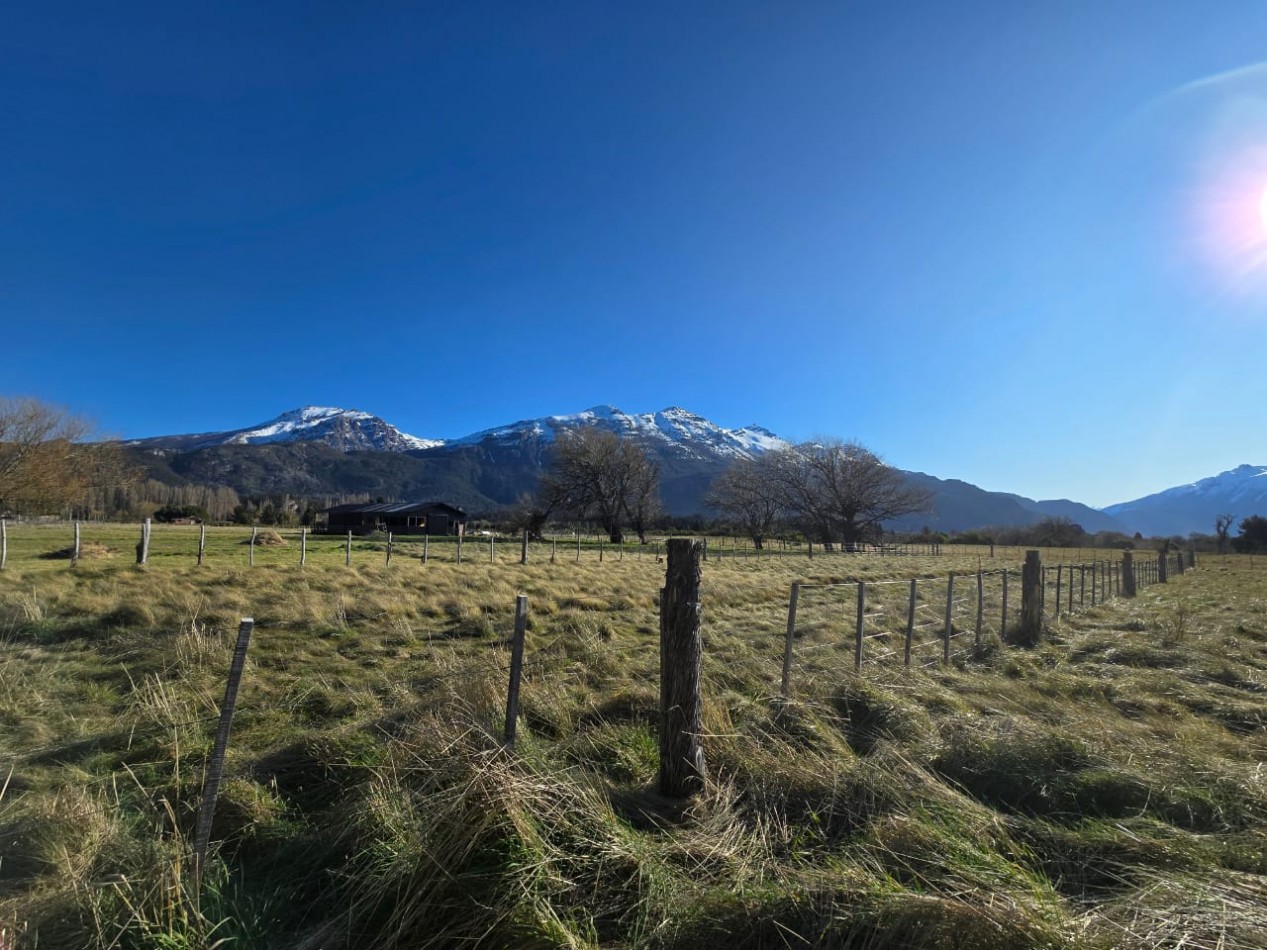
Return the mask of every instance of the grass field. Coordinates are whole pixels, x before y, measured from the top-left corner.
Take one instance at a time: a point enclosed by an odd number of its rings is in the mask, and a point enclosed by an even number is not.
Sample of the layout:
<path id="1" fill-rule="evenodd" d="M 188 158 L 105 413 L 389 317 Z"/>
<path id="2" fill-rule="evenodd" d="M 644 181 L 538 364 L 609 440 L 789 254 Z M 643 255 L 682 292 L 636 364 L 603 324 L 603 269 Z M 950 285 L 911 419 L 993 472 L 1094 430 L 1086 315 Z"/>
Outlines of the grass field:
<path id="1" fill-rule="evenodd" d="M 348 568 L 342 538 L 310 538 L 307 566 L 299 568 L 297 533 L 248 557 L 242 528 L 209 530 L 206 565 L 194 565 L 197 529 L 155 527 L 149 565 L 135 566 L 136 529 L 87 525 L 83 538 L 107 549 L 77 563 L 42 556 L 70 546 L 67 528 L 9 527 L 9 563 L 0 587 L 0 947 L 452 947 L 1261 947 L 1267 944 L 1267 564 L 1210 556 L 1182 577 L 1053 621 L 1044 644 L 1026 650 L 999 643 L 1000 590 L 987 584 L 981 646 L 976 646 L 976 570 L 1018 569 L 1023 551 L 945 548 L 942 557 L 711 556 L 703 580 L 706 792 L 686 805 L 657 796 L 658 602 L 664 567 L 652 553 L 567 544 L 535 546 L 522 566 L 517 542 L 498 544 L 491 564 L 486 540 L 431 545 L 425 567 L 419 541 L 398 542 L 387 566 L 383 541 L 355 541 Z M 194 816 L 239 617 L 257 620 L 213 836 L 215 857 L 198 894 L 187 871 Z M 500 747 L 515 594 L 531 603 L 518 745 L 513 756 Z M 790 700 L 778 697 L 788 591 L 803 581 Z M 899 646 L 910 577 L 919 577 L 919 632 L 911 669 L 902 668 Z M 867 581 L 866 662 L 854 672 L 855 580 Z M 955 570 L 952 663 L 939 663 L 947 577 Z M 1090 561 L 1091 552 L 1043 552 L 1048 563 Z"/>

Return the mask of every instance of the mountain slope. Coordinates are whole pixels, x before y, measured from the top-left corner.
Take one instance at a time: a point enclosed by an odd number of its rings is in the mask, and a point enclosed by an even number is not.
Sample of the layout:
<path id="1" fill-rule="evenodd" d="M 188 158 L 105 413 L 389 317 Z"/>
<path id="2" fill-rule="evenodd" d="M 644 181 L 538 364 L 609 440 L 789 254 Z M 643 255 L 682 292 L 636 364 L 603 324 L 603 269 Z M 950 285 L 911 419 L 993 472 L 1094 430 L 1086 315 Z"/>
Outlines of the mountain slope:
<path id="1" fill-rule="evenodd" d="M 329 407 L 308 406 L 286 412 L 269 421 L 250 427 L 230 431 L 154 437 L 129 441 L 127 445 L 145 449 L 184 452 L 224 445 L 250 445 L 295 442 L 321 442 L 339 451 L 377 451 L 398 452 L 425 449 L 441 444 L 439 440 L 422 439 L 402 432 L 382 419 L 367 412 Z"/>
<path id="2" fill-rule="evenodd" d="M 1167 535 L 1186 535 L 1193 532 L 1213 534 L 1216 517 L 1223 514 L 1233 514 L 1235 524 L 1251 514 L 1267 514 L 1267 466 L 1245 464 L 1238 467 L 1187 485 L 1178 486 L 1134 500 L 1108 506 L 1102 511 L 1146 534 Z"/>
<path id="3" fill-rule="evenodd" d="M 156 437 L 128 444 L 153 477 L 165 482 L 227 485 L 244 494 L 334 495 L 360 493 L 386 499 L 445 500 L 476 512 L 501 508 L 534 491 L 554 443 L 563 433 L 594 425 L 638 442 L 661 464 L 661 499 L 667 512 L 679 515 L 700 513 L 710 481 L 737 458 L 753 457 L 789 443 L 756 424 L 729 430 L 679 406 L 635 415 L 605 404 L 576 413 L 523 420 L 448 441 L 416 439 L 369 413 L 316 407 L 294 410 L 258 426 L 226 432 Z M 1016 495 L 987 491 L 963 481 L 910 472 L 905 477 L 933 494 L 933 510 L 901 519 L 891 525 L 900 530 L 958 531 L 993 525 L 1026 525 L 1053 515 L 1069 517 L 1089 531 L 1122 529 L 1117 520 L 1069 501 L 1035 501 Z"/>

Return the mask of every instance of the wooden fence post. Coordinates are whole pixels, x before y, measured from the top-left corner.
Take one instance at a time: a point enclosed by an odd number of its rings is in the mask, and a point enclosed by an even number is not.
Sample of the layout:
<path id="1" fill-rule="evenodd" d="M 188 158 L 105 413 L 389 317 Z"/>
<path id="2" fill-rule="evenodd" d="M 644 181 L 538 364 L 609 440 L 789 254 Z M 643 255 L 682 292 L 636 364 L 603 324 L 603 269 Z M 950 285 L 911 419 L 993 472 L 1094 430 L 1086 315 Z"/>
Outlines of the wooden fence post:
<path id="1" fill-rule="evenodd" d="M 465 536 L 461 533 L 457 534 L 456 555 L 456 563 L 461 564 L 462 549 L 463 537 Z"/>
<path id="2" fill-rule="evenodd" d="M 147 563 L 149 550 L 151 523 L 151 519 L 146 518 L 142 525 L 140 539 L 136 549 L 138 565 L 143 565 Z"/>
<path id="3" fill-rule="evenodd" d="M 1002 580 L 1000 632 L 1000 641 L 1006 641 L 1007 631 L 1009 572 L 1005 566 L 1002 575 Z"/>
<path id="4" fill-rule="evenodd" d="M 861 671 L 864 645 L 865 595 L 865 582 L 859 581 L 857 586 L 856 605 L 855 663 L 855 671 Z"/>
<path id="5" fill-rule="evenodd" d="M 1130 598 L 1136 596 L 1136 579 L 1132 552 L 1128 550 L 1123 552 L 1121 567 L 1121 592 L 1123 596 Z"/>
<path id="6" fill-rule="evenodd" d="M 521 556 L 520 561 L 521 565 L 526 565 L 528 562 L 528 548 L 529 534 L 527 529 L 524 529 L 522 534 L 521 549 Z"/>
<path id="7" fill-rule="evenodd" d="M 979 650 L 981 646 L 984 609 L 984 585 L 983 574 L 980 569 L 977 574 L 977 610 L 974 641 L 975 647 Z"/>
<path id="8" fill-rule="evenodd" d="M 1023 642 L 1036 643 L 1041 637 L 1042 616 L 1041 611 L 1043 580 L 1043 569 L 1040 552 L 1036 550 L 1028 550 L 1022 571 L 1022 596 L 1021 619 L 1018 634 Z"/>
<path id="9" fill-rule="evenodd" d="M 212 753 L 204 779 L 203 796 L 196 829 L 194 870 L 196 885 L 200 883 L 205 864 L 216 800 L 223 773 L 223 768 L 238 691 L 254 622 L 252 618 L 242 618 L 231 663 Z"/>
<path id="10" fill-rule="evenodd" d="M 352 536 L 352 532 L 350 529 L 347 533 L 345 549 L 345 566 L 350 566 L 351 560 Z"/>
<path id="11" fill-rule="evenodd" d="M 1157 576 L 1158 582 L 1164 584 L 1168 582 L 1168 573 L 1167 556 L 1166 552 L 1162 551 L 1158 555 L 1156 564 L 1157 568 Z"/>
<path id="12" fill-rule="evenodd" d="M 904 666 L 909 668 L 911 661 L 911 654 L 914 631 L 917 600 L 917 581 L 914 577 L 910 579 L 908 612 L 904 648 Z"/>
<path id="13" fill-rule="evenodd" d="M 7 538 L 7 519 L 0 518 L 0 570 L 4 570 L 7 565 L 8 539 Z"/>
<path id="14" fill-rule="evenodd" d="M 489 538 L 489 558 L 490 564 L 495 562 L 495 540 L 494 535 L 490 533 Z"/>
<path id="15" fill-rule="evenodd" d="M 685 538 L 669 540 L 661 624 L 660 792 L 667 796 L 684 797 L 702 789 L 705 779 L 705 760 L 700 738 L 702 729 L 701 668 L 702 653 L 700 587 L 702 571 L 702 547 L 698 541 Z"/>
<path id="16" fill-rule="evenodd" d="M 307 526 L 301 526 L 300 564 L 301 568 L 306 566 Z"/>
<path id="17" fill-rule="evenodd" d="M 507 707 L 504 731 L 505 746 L 512 750 L 515 744 L 520 682 L 522 666 L 528 601 L 527 595 L 517 595 L 516 600 L 515 615 L 510 674 L 507 698 Z"/>
<path id="18" fill-rule="evenodd" d="M 428 563 L 429 553 L 429 534 L 424 534 L 423 539 L 423 551 L 421 557 L 421 562 L 424 566 Z"/>
<path id="19" fill-rule="evenodd" d="M 576 563 L 580 563 L 581 551 L 581 535 L 578 528 L 576 540 L 576 548 L 575 557 Z"/>
<path id="20" fill-rule="evenodd" d="M 248 566 L 253 566 L 255 551 L 257 544 L 257 538 L 258 530 L 257 526 L 253 525 L 249 548 L 248 551 Z"/>
<path id="21" fill-rule="evenodd" d="M 1063 569 L 1063 565 L 1057 565 L 1056 578 L 1055 617 L 1059 619 L 1061 612 Z M 1072 581 L 1069 586 L 1072 590 Z"/>
<path id="22" fill-rule="evenodd" d="M 197 565 L 200 566 L 204 565 L 206 542 L 206 525 L 200 523 L 200 531 L 197 552 Z"/>
<path id="23" fill-rule="evenodd" d="M 73 527 L 74 531 L 72 552 L 71 559 L 71 565 L 74 566 L 78 563 L 81 555 L 81 528 L 79 520 L 75 520 Z"/>
<path id="24" fill-rule="evenodd" d="M 943 664 L 948 664 L 950 659 L 950 646 L 952 631 L 953 593 L 955 574 L 951 572 L 948 578 L 943 641 Z"/>
<path id="25" fill-rule="evenodd" d="M 557 538 L 552 536 L 551 543 L 551 550 L 550 563 L 552 564 L 556 563 L 557 547 Z"/>
<path id="26" fill-rule="evenodd" d="M 391 561 L 393 550 L 393 543 L 394 539 L 393 534 L 390 530 L 387 534 L 387 541 L 385 562 L 385 566 L 389 566 Z"/>
<path id="27" fill-rule="evenodd" d="M 789 603 L 785 639 L 785 648 L 781 686 L 781 696 L 785 699 L 789 697 L 790 679 L 797 606 L 800 588 L 799 582 L 794 582 L 791 587 Z"/>

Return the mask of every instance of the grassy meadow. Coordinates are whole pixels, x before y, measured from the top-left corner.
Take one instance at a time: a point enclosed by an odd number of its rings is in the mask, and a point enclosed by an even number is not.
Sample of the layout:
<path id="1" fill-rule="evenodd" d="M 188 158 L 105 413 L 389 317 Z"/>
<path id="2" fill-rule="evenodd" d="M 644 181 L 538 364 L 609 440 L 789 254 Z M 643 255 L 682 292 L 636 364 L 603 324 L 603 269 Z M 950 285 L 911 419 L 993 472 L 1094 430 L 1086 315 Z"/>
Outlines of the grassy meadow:
<path id="1" fill-rule="evenodd" d="M 148 565 L 135 566 L 136 527 L 85 525 L 85 558 L 69 563 L 70 528 L 10 525 L 8 567 L 0 576 L 0 948 L 255 948 L 594 947 L 1249 948 L 1267 943 L 1267 562 L 1205 556 L 1194 571 L 1095 606 L 1082 586 L 1079 611 L 1052 619 L 1055 587 L 1048 587 L 1049 636 L 1034 649 L 1002 644 L 1002 568 L 1019 571 L 1023 551 L 945 547 L 938 557 L 710 551 L 703 586 L 706 792 L 686 803 L 658 796 L 658 593 L 665 571 L 654 550 L 574 543 L 535 545 L 521 566 L 518 542 L 467 538 L 459 565 L 454 543 L 407 541 L 355 540 L 347 567 L 343 538 L 312 537 L 301 569 L 297 531 L 248 555 L 248 529 L 209 529 L 206 565 L 196 566 L 197 528 L 155 526 Z M 213 860 L 198 892 L 188 871 L 195 815 L 239 617 L 256 619 L 213 834 Z M 523 593 L 530 605 L 518 746 L 512 754 L 500 746 L 515 595 Z M 789 586 L 802 581 L 789 699 L 779 697 Z M 855 672 L 856 580 L 867 582 L 863 665 Z M 911 667 L 901 661 L 911 577 L 919 580 Z M 948 576 L 953 570 L 951 663 L 941 663 Z M 1044 551 L 1046 564 L 1091 562 L 1092 551 Z M 1019 618 L 1020 583 L 1013 573 L 1007 624 Z M 976 571 L 985 571 L 979 630 Z"/>

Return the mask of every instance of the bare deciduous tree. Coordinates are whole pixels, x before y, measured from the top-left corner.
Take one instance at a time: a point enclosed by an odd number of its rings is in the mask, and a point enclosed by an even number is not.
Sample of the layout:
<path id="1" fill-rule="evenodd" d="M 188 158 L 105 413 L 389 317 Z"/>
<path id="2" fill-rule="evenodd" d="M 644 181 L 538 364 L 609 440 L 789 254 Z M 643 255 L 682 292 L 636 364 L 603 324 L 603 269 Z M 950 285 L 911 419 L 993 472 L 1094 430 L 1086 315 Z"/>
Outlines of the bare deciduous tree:
<path id="1" fill-rule="evenodd" d="M 704 499 L 706 504 L 736 521 L 751 540 L 757 550 L 761 550 L 783 511 L 783 506 L 773 456 L 762 455 L 754 458 L 742 458 L 737 460 L 713 480 Z"/>
<path id="2" fill-rule="evenodd" d="M 1217 544 L 1219 553 L 1227 553 L 1229 545 L 1229 534 L 1234 518 L 1231 513 L 1216 516 L 1216 528 Z"/>
<path id="3" fill-rule="evenodd" d="M 644 542 L 646 526 L 658 507 L 659 466 L 640 446 L 609 431 L 586 427 L 561 435 L 553 448 L 549 471 L 542 479 L 539 491 L 539 505 L 546 511 L 568 511 L 580 517 L 591 517 L 598 521 L 613 543 L 623 543 L 625 525 L 632 524 Z"/>
<path id="4" fill-rule="evenodd" d="M 837 541 L 852 546 L 879 534 L 885 521 L 911 513 L 927 510 L 931 501 L 930 493 L 909 484 L 900 471 L 888 465 L 874 453 L 857 443 L 831 439 L 821 439 L 774 452 L 771 462 L 781 501 L 789 510 L 800 518 L 807 532 L 817 537 L 829 550 Z"/>
<path id="5" fill-rule="evenodd" d="M 116 444 L 85 442 L 92 429 L 86 421 L 59 408 L 31 398 L 0 398 L 0 509 L 32 513 L 54 512 L 87 502 L 90 490 L 119 482 L 127 472 L 122 453 Z"/>

